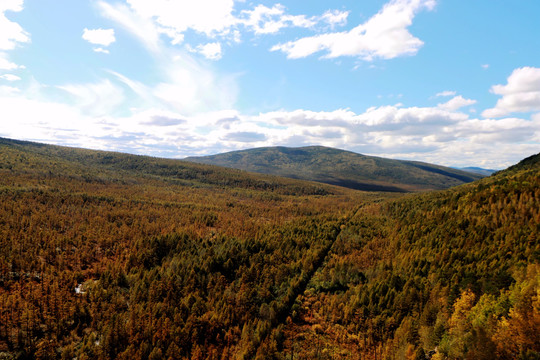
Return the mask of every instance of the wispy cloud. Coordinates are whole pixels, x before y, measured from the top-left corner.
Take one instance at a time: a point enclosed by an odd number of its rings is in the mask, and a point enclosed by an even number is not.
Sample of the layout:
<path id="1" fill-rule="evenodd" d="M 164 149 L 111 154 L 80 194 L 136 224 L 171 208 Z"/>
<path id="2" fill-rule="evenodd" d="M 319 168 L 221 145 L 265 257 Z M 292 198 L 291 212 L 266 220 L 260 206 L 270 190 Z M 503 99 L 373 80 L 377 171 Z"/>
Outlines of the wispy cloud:
<path id="1" fill-rule="evenodd" d="M 99 47 L 95 48 L 93 48 L 93 51 L 99 53 L 109 54 L 110 52 L 109 50 Z"/>
<path id="2" fill-rule="evenodd" d="M 149 17 L 153 9 L 147 9 L 142 2 L 129 2 L 137 10 L 121 4 L 112 5 L 100 0 L 97 5 L 103 16 L 113 21 L 141 42 L 152 56 L 155 62 L 158 81 L 151 85 L 144 84 L 113 71 L 116 78 L 133 90 L 143 100 L 141 106 L 159 106 L 167 110 L 179 111 L 186 114 L 231 108 L 236 101 L 237 87 L 235 76 L 219 74 L 216 70 L 202 63 L 188 52 L 170 45 L 162 41 L 160 37 L 163 32 L 163 26 Z M 218 60 L 222 53 L 221 45 L 217 42 L 202 45 L 192 50 L 203 54 L 207 59 Z"/>
<path id="3" fill-rule="evenodd" d="M 125 97 L 122 88 L 107 79 L 105 79 L 96 83 L 82 84 L 69 84 L 57 87 L 65 92 L 73 99 L 73 103 L 85 114 L 96 116 L 101 116 L 117 112 L 120 104 L 124 103 Z"/>
<path id="4" fill-rule="evenodd" d="M 0 75 L 0 79 L 3 79 L 12 82 L 21 80 L 21 78 L 19 76 L 11 74 L 3 74 L 5 75 Z"/>
<path id="5" fill-rule="evenodd" d="M 18 65 L 8 60 L 8 54 L 1 52 L 0 53 L 0 70 L 14 70 L 24 68 L 24 66 Z"/>
<path id="6" fill-rule="evenodd" d="M 435 97 L 443 97 L 454 96 L 456 95 L 456 91 L 452 91 L 446 90 L 448 91 L 443 91 L 436 94 Z"/>
<path id="7" fill-rule="evenodd" d="M 106 2 L 99 0 L 96 4 L 102 15 L 103 16 L 113 21 L 133 35 L 144 44 L 147 49 L 153 52 L 157 52 L 160 47 L 160 34 L 152 19 L 144 17 L 137 13 L 125 4 L 116 4 L 112 5 Z"/>

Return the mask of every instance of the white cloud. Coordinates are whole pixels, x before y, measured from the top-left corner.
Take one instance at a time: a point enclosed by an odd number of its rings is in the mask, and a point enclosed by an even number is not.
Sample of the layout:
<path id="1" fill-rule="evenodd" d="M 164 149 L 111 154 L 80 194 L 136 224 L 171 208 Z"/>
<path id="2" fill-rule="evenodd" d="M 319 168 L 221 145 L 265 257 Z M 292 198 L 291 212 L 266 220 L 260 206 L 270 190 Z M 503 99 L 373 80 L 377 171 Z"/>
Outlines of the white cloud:
<path id="1" fill-rule="evenodd" d="M 247 27 L 252 29 L 256 34 L 271 34 L 276 33 L 283 28 L 290 26 L 309 28 L 315 25 L 316 21 L 312 19 L 308 19 L 305 15 L 294 16 L 285 14 L 285 6 L 277 4 L 270 8 L 264 5 L 258 5 L 252 10 L 245 10 L 241 12 L 244 18 L 243 23 Z"/>
<path id="2" fill-rule="evenodd" d="M 443 91 L 436 94 L 435 96 L 438 97 L 443 97 L 454 96 L 456 95 L 456 91 L 450 91 L 446 90 L 448 91 Z"/>
<path id="3" fill-rule="evenodd" d="M 217 60 L 221 59 L 222 55 L 222 48 L 220 43 L 218 42 L 214 42 L 206 44 L 202 45 L 198 45 L 196 48 L 192 48 L 192 47 L 188 45 L 187 47 L 188 51 L 195 53 L 199 53 L 203 55 L 206 58 L 210 60 Z"/>
<path id="4" fill-rule="evenodd" d="M 187 114 L 231 108 L 235 104 L 237 93 L 237 87 L 235 78 L 228 76 L 222 76 L 211 71 L 205 68 L 187 54 L 180 54 L 172 56 L 172 60 L 162 60 L 163 77 L 163 81 L 150 88 L 149 91 L 155 99 L 158 99 L 163 105 L 172 110 L 179 111 Z"/>
<path id="5" fill-rule="evenodd" d="M 93 51 L 95 52 L 107 54 L 111 53 L 109 51 L 109 50 L 99 47 L 97 48 L 93 48 Z"/>
<path id="6" fill-rule="evenodd" d="M 417 12 L 423 9 L 432 9 L 435 5 L 435 0 L 393 0 L 388 3 L 375 15 L 366 22 L 349 31 L 330 33 L 307 37 L 274 46 L 270 50 L 275 51 L 279 50 L 286 53 L 288 58 L 303 58 L 322 51 L 326 52 L 325 58 L 334 58 L 342 56 L 354 56 L 369 61 L 375 58 L 389 59 L 406 55 L 414 55 L 424 43 L 409 33 L 408 29 Z"/>
<path id="7" fill-rule="evenodd" d="M 22 92 L 21 91 L 19 88 L 18 88 L 10 86 L 0 85 L 0 96 L 2 95 L 7 96 L 16 95 Z"/>
<path id="8" fill-rule="evenodd" d="M 114 21 L 137 38 L 150 52 L 154 59 L 158 80 L 155 84 L 146 85 L 117 73 L 111 72 L 118 79 L 139 96 L 139 103 L 134 102 L 134 106 L 141 108 L 145 106 L 155 106 L 188 114 L 231 108 L 236 101 L 237 92 L 236 75 L 221 75 L 206 64 L 201 64 L 186 51 L 179 50 L 170 47 L 160 41 L 160 36 L 162 28 L 151 19 L 144 16 L 123 5 L 110 5 L 101 0 L 98 5 L 104 16 Z M 208 58 L 217 60 L 221 55 L 221 45 L 217 41 L 193 49 L 188 46 L 186 48 L 201 53 Z M 137 2 L 139 12 L 145 12 L 142 10 L 155 11 L 146 7 L 145 2 Z"/>
<path id="9" fill-rule="evenodd" d="M 10 114 L 10 121 L 0 122 L 0 136 L 78 146 L 168 157 L 181 157 L 190 155 L 214 153 L 251 147 L 276 145 L 297 146 L 318 144 L 346 149 L 371 155 L 419 160 L 456 166 L 471 165 L 500 168 L 511 164 L 530 154 L 537 152 L 540 144 L 540 114 L 529 119 L 507 118 L 498 120 L 470 118 L 468 114 L 459 111 L 437 107 L 410 107 L 384 106 L 370 108 L 360 114 L 347 109 L 321 112 L 300 109 L 292 111 L 281 110 L 253 115 L 242 114 L 235 110 L 208 111 L 190 114 L 180 109 L 164 109 L 154 93 L 156 89 L 144 86 L 116 73 L 114 79 L 91 84 L 62 86 L 75 100 L 69 105 L 45 100 L 43 96 L 30 96 L 27 90 L 0 86 L 0 106 L 6 114 Z M 152 101 L 142 101 L 141 107 L 124 114 L 114 113 L 115 105 L 122 101 L 124 92 L 115 81 Z M 101 111 L 91 110 L 101 106 Z M 109 98 L 117 98 L 108 104 Z"/>
<path id="10" fill-rule="evenodd" d="M 478 101 L 470 99 L 465 99 L 460 95 L 454 97 L 445 103 L 439 104 L 438 105 L 439 108 L 447 110 L 454 111 L 466 106 L 469 106 L 474 104 Z"/>
<path id="11" fill-rule="evenodd" d="M 114 29 L 92 29 L 84 28 L 82 38 L 90 43 L 95 45 L 99 45 L 107 47 L 116 41 Z"/>
<path id="12" fill-rule="evenodd" d="M 24 68 L 24 66 L 18 65 L 8 60 L 8 55 L 5 53 L 0 52 L 0 70 L 13 70 L 20 69 Z"/>
<path id="13" fill-rule="evenodd" d="M 21 80 L 21 78 L 19 76 L 11 74 L 3 74 L 5 75 L 0 75 L 0 79 L 3 79 L 12 82 Z"/>
<path id="14" fill-rule="evenodd" d="M 492 87 L 490 91 L 495 94 L 503 96 L 497 102 L 494 108 L 488 109 L 483 112 L 481 116 L 488 117 L 500 117 L 517 112 L 521 112 L 540 111 L 540 68 L 530 67 L 522 67 L 514 70 L 507 80 L 507 85 L 496 85 Z"/>
<path id="15" fill-rule="evenodd" d="M 342 26 L 346 25 L 349 13 L 348 11 L 330 10 L 325 12 L 321 17 L 320 15 L 320 21 L 329 24 L 332 29 L 336 27 L 337 26 Z"/>
<path id="16" fill-rule="evenodd" d="M 96 5 L 101 12 L 102 16 L 111 20 L 118 24 L 142 42 L 149 51 L 158 53 L 161 46 L 159 37 L 160 33 L 154 24 L 152 18 L 146 18 L 138 14 L 124 4 L 118 4 L 112 5 L 104 1 L 97 1 Z"/>
<path id="17" fill-rule="evenodd" d="M 236 21 L 232 14 L 234 4 L 234 0 L 210 0 L 186 1 L 152 0 L 126 0 L 130 6 L 137 14 L 146 19 L 154 19 L 161 32 L 173 37 L 183 33 L 188 29 L 192 29 L 196 31 L 210 36 L 228 31 L 228 30 Z"/>
<path id="18" fill-rule="evenodd" d="M 320 30 L 345 25 L 350 12 L 338 10 L 329 10 L 319 16 L 293 15 L 288 14 L 285 7 L 279 3 L 270 7 L 260 4 L 251 9 L 235 11 L 235 0 L 202 0 L 195 2 L 160 0 L 125 0 L 126 4 L 111 4 L 103 0 L 98 0 L 96 4 L 104 16 L 115 21 L 134 35 L 141 39 L 148 49 L 155 52 L 161 47 L 160 38 L 163 34 L 168 37 L 172 45 L 178 45 L 185 41 L 184 33 L 188 30 L 193 30 L 211 39 L 221 38 L 229 43 L 239 43 L 241 39 L 241 30 L 247 30 L 258 35 L 265 34 L 274 34 L 285 28 L 295 27 L 315 29 Z M 198 51 L 206 57 L 207 52 Z M 189 44 L 193 48 L 198 48 Z"/>
<path id="19" fill-rule="evenodd" d="M 153 21 L 158 33 L 166 35 L 171 38 L 174 45 L 182 42 L 184 38 L 183 33 L 190 29 L 210 37 L 219 36 L 237 38 L 239 25 L 257 34 L 273 34 L 286 27 L 297 27 L 310 28 L 321 22 L 325 23 L 332 27 L 342 25 L 346 23 L 348 12 L 335 10 L 326 12 L 320 16 L 307 17 L 306 15 L 293 15 L 287 14 L 284 5 L 278 4 L 269 7 L 259 4 L 251 10 L 242 10 L 238 16 L 235 15 L 235 0 L 201 0 L 194 2 L 159 0 L 126 0 L 131 10 L 141 18 Z"/>
<path id="20" fill-rule="evenodd" d="M 286 13 L 286 8 L 280 4 L 276 4 L 271 7 L 259 4 L 252 10 L 243 10 L 240 17 L 237 21 L 256 34 L 274 34 L 285 28 L 291 27 L 312 28 L 321 23 L 326 23 L 332 28 L 339 26 L 345 25 L 349 14 L 347 11 L 332 10 L 326 11 L 323 15 L 308 17 L 305 15 L 291 15 Z"/>
<path id="21" fill-rule="evenodd" d="M 482 68 L 487 70 L 488 69 L 490 65 L 488 64 L 482 64 L 481 66 Z"/>
<path id="22" fill-rule="evenodd" d="M 57 87 L 67 92 L 72 98 L 75 104 L 83 114 L 95 116 L 102 116 L 115 113 L 119 110 L 119 105 L 123 103 L 125 99 L 124 92 L 121 87 L 113 83 L 110 80 L 106 79 L 96 83 L 84 84 L 70 84 Z"/>
<path id="23" fill-rule="evenodd" d="M 30 42 L 29 34 L 17 23 L 11 21 L 5 16 L 6 11 L 20 12 L 23 8 L 23 0 L 2 0 L 0 3 L 0 50 L 11 50 L 15 48 L 18 43 L 26 43 Z"/>
<path id="24" fill-rule="evenodd" d="M 17 47 L 18 44 L 30 42 L 30 36 L 18 23 L 10 21 L 6 16 L 6 12 L 10 11 L 15 12 L 19 12 L 23 10 L 23 0 L 2 0 L 0 3 L 0 70 L 13 70 L 25 67 L 24 66 L 18 65 L 8 60 L 8 55 L 1 50 L 12 50 Z"/>

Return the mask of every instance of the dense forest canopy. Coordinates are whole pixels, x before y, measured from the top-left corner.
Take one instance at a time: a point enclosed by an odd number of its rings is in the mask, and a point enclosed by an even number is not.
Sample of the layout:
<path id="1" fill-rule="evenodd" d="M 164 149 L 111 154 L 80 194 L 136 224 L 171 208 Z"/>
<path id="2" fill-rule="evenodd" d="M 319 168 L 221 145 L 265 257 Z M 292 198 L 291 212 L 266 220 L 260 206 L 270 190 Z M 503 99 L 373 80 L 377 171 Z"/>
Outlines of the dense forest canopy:
<path id="1" fill-rule="evenodd" d="M 411 195 L 355 191 L 332 186 L 173 160 L 77 149 L 0 139 L 0 358 L 11 359 L 417 359 L 537 359 L 540 355 L 540 244 L 540 163 L 538 154 L 509 169 L 479 181 L 440 192 Z"/>

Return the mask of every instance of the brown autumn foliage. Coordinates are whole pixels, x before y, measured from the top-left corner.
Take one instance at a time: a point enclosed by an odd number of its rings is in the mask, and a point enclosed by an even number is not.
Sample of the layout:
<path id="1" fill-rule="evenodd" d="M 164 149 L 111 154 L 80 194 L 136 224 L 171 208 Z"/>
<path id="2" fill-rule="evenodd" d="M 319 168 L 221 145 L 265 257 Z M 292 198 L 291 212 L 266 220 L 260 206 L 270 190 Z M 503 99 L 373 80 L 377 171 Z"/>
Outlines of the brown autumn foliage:
<path id="1" fill-rule="evenodd" d="M 540 231 L 540 186 L 538 158 L 533 158 L 514 168 L 481 181 L 447 191 L 408 196 L 359 192 L 328 186 L 175 161 L 0 140 L 0 358 L 13 359 L 395 359 L 445 358 L 454 359 L 533 359 L 539 357 L 540 309 L 540 249 L 537 235 Z"/>

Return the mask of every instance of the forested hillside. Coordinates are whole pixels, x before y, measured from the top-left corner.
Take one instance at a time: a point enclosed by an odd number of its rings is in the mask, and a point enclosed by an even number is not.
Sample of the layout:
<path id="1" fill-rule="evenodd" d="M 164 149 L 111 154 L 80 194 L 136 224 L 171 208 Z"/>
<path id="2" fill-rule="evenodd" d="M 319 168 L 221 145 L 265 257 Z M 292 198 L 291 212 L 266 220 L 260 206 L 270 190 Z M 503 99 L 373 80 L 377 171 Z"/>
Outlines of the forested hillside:
<path id="1" fill-rule="evenodd" d="M 287 314 L 296 297 L 303 289 L 340 231 L 340 226 L 359 204 L 381 196 L 363 194 L 324 185 L 243 173 L 214 167 L 153 158 L 49 146 L 2 139 L 0 149 L 0 358 L 156 359 L 254 357 L 260 343 Z"/>
<path id="2" fill-rule="evenodd" d="M 424 359 L 537 359 L 540 355 L 540 244 L 540 164 L 538 155 L 488 178 L 445 191 L 411 195 L 354 191 L 337 187 L 172 160 L 68 148 L 0 139 L 0 359 Z"/>
<path id="3" fill-rule="evenodd" d="M 426 355 L 433 359 L 540 359 L 540 155 L 536 155 L 507 170 L 475 183 L 446 191 L 415 196 L 362 208 L 347 225 L 333 246 L 327 262 L 316 274 L 284 330 L 286 341 L 282 356 L 302 358 L 347 359 L 423 359 Z"/>
<path id="4" fill-rule="evenodd" d="M 308 146 L 299 148 L 277 147 L 258 148 L 231 152 L 209 156 L 193 157 L 185 159 L 196 163 L 211 164 L 260 173 L 277 175 L 286 177 L 320 182 L 365 191 L 408 192 L 444 189 L 477 180 L 486 175 L 420 162 L 396 160 L 358 154 L 353 152 L 320 146 Z"/>

